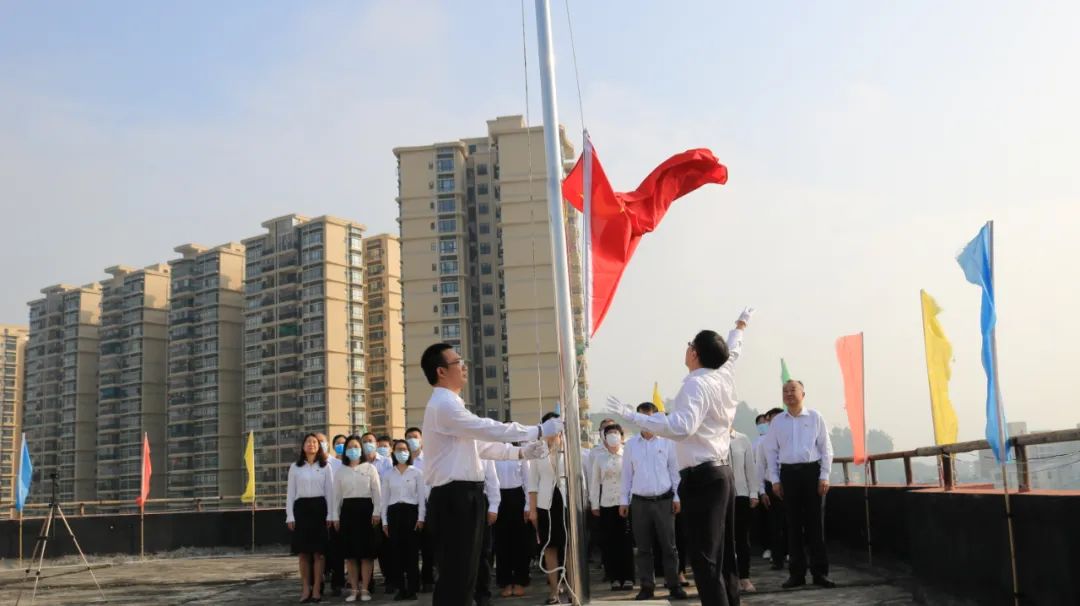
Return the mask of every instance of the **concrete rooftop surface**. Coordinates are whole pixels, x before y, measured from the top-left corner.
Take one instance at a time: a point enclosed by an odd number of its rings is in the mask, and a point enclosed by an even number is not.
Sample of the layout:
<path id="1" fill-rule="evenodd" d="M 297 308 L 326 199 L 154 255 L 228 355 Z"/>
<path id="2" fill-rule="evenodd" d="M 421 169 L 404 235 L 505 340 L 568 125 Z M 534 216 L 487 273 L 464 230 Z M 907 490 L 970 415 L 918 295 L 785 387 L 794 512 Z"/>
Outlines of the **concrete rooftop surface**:
<path id="1" fill-rule="evenodd" d="M 138 605 L 261 605 L 298 603 L 300 591 L 296 558 L 277 554 L 228 554 L 188 557 L 181 553 L 141 560 L 130 556 L 91 558 L 91 565 L 109 604 Z M 755 559 L 751 574 L 758 591 L 743 595 L 743 604 L 823 605 L 830 604 L 911 604 L 917 603 L 910 589 L 911 580 L 904 575 L 865 567 L 851 558 L 840 556 L 830 575 L 839 587 L 827 590 L 811 586 L 795 590 L 783 590 L 780 585 L 786 578 L 786 571 L 772 571 L 760 556 Z M 78 559 L 64 558 L 46 562 L 35 603 L 43 605 L 76 605 L 102 603 L 90 575 Z M 31 604 L 32 575 L 29 583 L 22 583 L 25 573 L 16 560 L 0 561 L 0 604 L 15 604 L 23 587 L 20 604 Z M 592 578 L 590 603 L 615 604 L 632 601 L 637 589 L 614 592 L 602 581 L 599 566 L 594 562 L 590 567 Z M 526 596 L 518 598 L 499 598 L 496 590 L 491 603 L 518 606 L 544 603 L 547 585 L 537 571 Z M 371 604 L 431 604 L 431 594 L 421 594 L 418 601 L 395 602 L 378 587 Z M 666 589 L 657 589 L 657 600 L 639 604 L 667 604 Z M 673 604 L 700 605 L 692 585 L 689 589 L 691 599 Z M 322 603 L 344 603 L 344 597 L 331 597 L 328 587 Z"/>

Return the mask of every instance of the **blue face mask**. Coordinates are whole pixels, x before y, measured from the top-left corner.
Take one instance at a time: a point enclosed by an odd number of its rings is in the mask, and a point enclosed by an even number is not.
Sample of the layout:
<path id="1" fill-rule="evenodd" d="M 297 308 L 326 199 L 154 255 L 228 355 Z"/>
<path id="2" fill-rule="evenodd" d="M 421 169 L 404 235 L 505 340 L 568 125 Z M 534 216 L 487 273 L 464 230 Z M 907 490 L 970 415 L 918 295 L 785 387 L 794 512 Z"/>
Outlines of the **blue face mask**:
<path id="1" fill-rule="evenodd" d="M 365 442 L 362 444 L 363 452 L 364 454 L 369 455 L 376 450 L 375 444 L 370 442 Z"/>
<path id="2" fill-rule="evenodd" d="M 420 449 L 421 443 L 420 439 L 416 438 L 408 438 L 406 441 L 411 451 L 414 452 Z"/>
<path id="3" fill-rule="evenodd" d="M 345 450 L 345 455 L 352 461 L 358 460 L 362 457 L 361 448 L 350 448 Z"/>
<path id="4" fill-rule="evenodd" d="M 395 454 L 396 458 L 399 463 L 404 464 L 408 462 L 411 453 L 404 451 L 397 451 L 393 454 Z"/>
<path id="5" fill-rule="evenodd" d="M 763 436 L 767 433 L 769 428 L 769 424 L 765 423 L 760 423 L 762 424 L 757 424 L 757 430 L 759 434 Z"/>
<path id="6" fill-rule="evenodd" d="M 342 444 L 335 444 L 334 448 L 335 452 L 339 456 L 343 454 L 345 450 L 345 446 L 344 443 L 340 443 Z"/>
<path id="7" fill-rule="evenodd" d="M 381 446 L 376 448 L 376 450 L 379 455 L 384 457 L 388 457 L 390 455 L 390 451 L 389 447 Z"/>

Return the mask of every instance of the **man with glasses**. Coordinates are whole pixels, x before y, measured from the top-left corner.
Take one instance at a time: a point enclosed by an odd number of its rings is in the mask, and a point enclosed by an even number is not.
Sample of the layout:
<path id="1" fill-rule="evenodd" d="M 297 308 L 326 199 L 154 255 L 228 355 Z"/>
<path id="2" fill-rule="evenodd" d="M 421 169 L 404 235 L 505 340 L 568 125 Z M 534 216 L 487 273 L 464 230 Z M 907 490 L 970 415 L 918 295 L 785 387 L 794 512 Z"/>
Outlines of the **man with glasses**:
<path id="1" fill-rule="evenodd" d="M 734 540 L 734 512 L 735 490 L 730 454 L 730 432 L 737 406 L 733 366 L 741 351 L 743 329 L 747 326 L 753 312 L 753 308 L 745 308 L 726 340 L 711 330 L 701 330 L 687 346 L 683 361 L 690 371 L 666 415 L 643 415 L 613 397 L 608 400 L 606 410 L 649 432 L 674 440 L 680 476 L 679 493 L 686 524 L 692 529 L 689 539 L 690 559 L 702 606 L 726 606 L 740 604 Z"/>
<path id="2" fill-rule="evenodd" d="M 424 477 L 430 489 L 427 511 L 427 526 L 432 531 L 438 575 L 432 601 L 435 606 L 460 606 L 473 601 L 486 523 L 487 503 L 484 493 L 485 472 L 481 459 L 537 459 L 548 455 L 546 444 L 539 438 L 563 433 L 563 422 L 557 417 L 535 426 L 499 422 L 471 414 L 459 394 L 467 382 L 468 374 L 466 362 L 450 344 L 438 343 L 427 347 L 421 358 L 421 366 L 429 383 L 434 389 L 425 411 L 422 427 L 425 454 Z M 530 442 L 521 448 L 510 445 L 517 441 Z"/>

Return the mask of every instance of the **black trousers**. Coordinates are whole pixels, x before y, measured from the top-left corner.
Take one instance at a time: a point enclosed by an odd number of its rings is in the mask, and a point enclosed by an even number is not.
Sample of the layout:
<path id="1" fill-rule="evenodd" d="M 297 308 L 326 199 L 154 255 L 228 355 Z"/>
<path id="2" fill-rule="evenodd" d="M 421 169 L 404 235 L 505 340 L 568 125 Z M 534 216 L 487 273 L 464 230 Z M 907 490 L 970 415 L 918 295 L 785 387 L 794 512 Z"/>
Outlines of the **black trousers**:
<path id="1" fill-rule="evenodd" d="M 683 515 L 688 526 L 690 561 L 702 606 L 737 606 L 740 602 L 733 535 L 734 517 L 734 475 L 730 466 L 703 465 L 685 469 L 680 472 L 682 478 L 679 489 Z"/>
<path id="2" fill-rule="evenodd" d="M 431 531 L 430 533 L 426 525 L 420 534 L 421 569 L 420 573 L 421 577 L 421 583 L 427 585 L 433 585 L 435 581 L 435 557 L 433 548 Z"/>
<path id="3" fill-rule="evenodd" d="M 439 572 L 433 595 L 432 606 L 463 606 L 473 601 L 486 521 L 486 499 L 483 493 L 483 482 L 454 481 L 431 489 L 427 517 L 432 533 L 436 566 Z"/>
<path id="4" fill-rule="evenodd" d="M 400 590 L 410 593 L 416 593 L 419 585 L 419 533 L 416 529 L 419 512 L 419 506 L 405 503 L 396 503 L 388 507 L 387 512 L 389 531 L 390 554 L 393 561 L 393 570 L 396 576 L 392 583 Z"/>
<path id="5" fill-rule="evenodd" d="M 346 583 L 345 568 L 345 563 L 343 555 L 343 538 L 338 531 L 330 527 L 329 531 L 328 548 L 326 558 L 326 569 L 324 574 L 329 577 L 332 588 L 340 588 L 344 587 Z"/>
<path id="6" fill-rule="evenodd" d="M 735 505 L 734 537 L 735 543 L 738 574 L 740 579 L 749 579 L 750 575 L 751 552 L 749 531 L 753 520 L 751 516 L 750 496 L 736 496 Z"/>
<path id="7" fill-rule="evenodd" d="M 756 542 L 759 550 L 762 554 L 765 550 L 771 550 L 769 518 L 769 509 L 765 507 L 763 501 L 753 513 L 754 523 L 751 534 L 752 541 Z"/>
<path id="8" fill-rule="evenodd" d="M 380 542 L 377 559 L 384 579 L 384 586 L 388 588 L 394 587 L 398 577 L 398 572 L 395 568 L 395 564 L 392 551 L 391 542 L 387 539 Z M 375 583 L 373 574 L 369 586 L 369 590 L 373 590 Z"/>
<path id="9" fill-rule="evenodd" d="M 492 576 L 493 540 L 493 529 L 491 525 L 488 525 L 485 518 L 483 526 L 484 527 L 480 558 L 477 574 L 476 586 L 474 592 L 474 598 L 477 604 L 484 604 L 489 602 L 491 595 L 490 589 Z"/>
<path id="10" fill-rule="evenodd" d="M 816 577 L 828 575 L 828 565 L 823 526 L 824 516 L 824 497 L 818 495 L 820 467 L 818 462 L 812 463 L 790 464 L 781 465 L 780 477 L 787 514 L 787 524 L 790 561 L 789 570 L 793 577 L 805 577 L 807 567 L 806 552 L 809 551 L 811 574 Z"/>
<path id="11" fill-rule="evenodd" d="M 778 498 L 774 493 L 771 482 L 765 481 L 766 493 L 770 500 L 770 507 L 766 512 L 767 516 L 769 543 L 771 551 L 771 562 L 783 564 L 788 553 L 788 540 L 786 506 L 785 501 Z"/>
<path id="12" fill-rule="evenodd" d="M 502 489 L 498 517 L 493 530 L 494 538 L 496 573 L 496 585 L 501 588 L 511 585 L 528 586 L 530 579 L 530 558 L 535 549 L 531 548 L 535 541 L 535 530 L 524 520 L 525 492 L 520 488 Z"/>
<path id="13" fill-rule="evenodd" d="M 628 520 L 620 516 L 618 506 L 599 507 L 600 517 L 589 516 L 595 518 L 598 529 L 597 541 L 601 546 L 603 564 L 608 582 L 633 582 L 635 576 L 634 565 L 633 542 Z"/>

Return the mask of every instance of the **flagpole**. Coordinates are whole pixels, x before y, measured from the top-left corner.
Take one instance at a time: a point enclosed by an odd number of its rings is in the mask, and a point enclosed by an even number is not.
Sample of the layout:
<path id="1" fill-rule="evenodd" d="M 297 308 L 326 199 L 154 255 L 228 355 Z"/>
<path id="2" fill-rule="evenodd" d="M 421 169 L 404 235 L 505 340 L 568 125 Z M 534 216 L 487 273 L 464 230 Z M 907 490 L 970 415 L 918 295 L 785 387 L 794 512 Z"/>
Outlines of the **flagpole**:
<path id="1" fill-rule="evenodd" d="M 991 329 L 990 334 L 993 374 L 993 384 L 997 418 L 998 436 L 1001 452 L 1000 462 L 1002 471 L 1003 493 L 1006 514 L 1014 604 L 1019 606 L 1019 590 L 1014 528 L 1008 485 L 1007 463 L 1008 455 L 1008 446 L 1005 436 L 1005 423 L 998 374 L 998 365 L 996 339 L 996 322 Z M 987 222 L 988 238 L 988 253 L 991 284 L 994 290 L 995 317 L 996 319 L 996 283 L 994 253 L 994 226 L 992 220 Z"/>
<path id="2" fill-rule="evenodd" d="M 591 262 L 592 188 L 593 152 L 591 141 L 587 129 L 583 129 L 583 160 L 584 164 L 583 185 L 584 198 L 583 203 L 583 266 L 582 270 L 584 302 L 584 340 L 586 349 L 591 341 L 592 327 L 592 271 Z"/>
<path id="3" fill-rule="evenodd" d="M 577 389 L 577 360 L 573 324 L 561 182 L 563 173 L 559 123 L 557 113 L 553 50 L 549 0 L 535 0 L 542 99 L 550 241 L 551 245 L 560 370 L 561 399 L 566 429 L 564 439 L 567 468 L 567 496 L 569 520 L 565 567 L 572 604 L 579 605 L 589 600 L 587 558 L 583 557 L 584 497 L 581 485 L 581 430 Z"/>
<path id="4" fill-rule="evenodd" d="M 19 566 L 21 569 L 23 558 L 23 512 L 21 509 L 19 512 L 19 535 L 18 539 L 19 561 Z"/>
<path id="5" fill-rule="evenodd" d="M 142 449 L 143 459 L 141 466 L 140 497 L 140 558 L 145 559 L 144 530 L 144 524 L 145 504 L 146 496 L 141 494 L 146 481 L 145 475 L 146 467 L 146 460 L 145 462 L 146 452 L 145 445 L 148 440 L 148 435 L 144 431 L 144 448 Z"/>
<path id="6" fill-rule="evenodd" d="M 860 345 L 862 381 L 863 425 L 864 450 L 866 457 L 864 464 L 864 495 L 867 541 L 868 555 L 868 564 L 872 568 L 873 564 L 871 530 L 870 511 L 869 488 L 870 477 L 869 470 L 870 464 L 868 438 L 868 421 L 866 397 L 865 344 L 864 333 L 860 332 Z"/>

